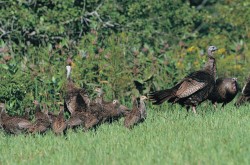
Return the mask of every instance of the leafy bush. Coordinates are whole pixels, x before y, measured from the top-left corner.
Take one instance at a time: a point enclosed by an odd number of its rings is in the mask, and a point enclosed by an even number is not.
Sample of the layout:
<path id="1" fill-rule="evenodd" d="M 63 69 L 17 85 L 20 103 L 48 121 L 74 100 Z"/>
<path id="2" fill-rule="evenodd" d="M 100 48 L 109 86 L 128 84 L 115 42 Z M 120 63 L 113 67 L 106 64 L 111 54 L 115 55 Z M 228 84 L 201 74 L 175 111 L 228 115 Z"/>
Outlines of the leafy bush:
<path id="1" fill-rule="evenodd" d="M 219 49 L 216 55 L 217 60 L 218 76 L 237 77 L 241 83 L 249 73 L 248 66 L 250 60 L 249 49 L 250 45 L 249 38 L 250 15 L 248 10 L 250 3 L 246 0 L 238 2 L 230 1 L 209 1 L 201 6 L 199 1 L 170 0 L 164 1 L 149 1 L 143 0 L 135 1 L 108 1 L 102 2 L 93 0 L 87 1 L 78 1 L 74 0 L 64 1 L 54 1 L 36 0 L 32 1 L 1 1 L 0 12 L 0 69 L 1 75 L 0 102 L 7 102 L 9 110 L 21 113 L 24 107 L 32 105 L 32 100 L 37 99 L 48 104 L 52 109 L 64 98 L 64 84 L 66 80 L 65 69 L 68 60 L 73 60 L 73 70 L 72 77 L 79 86 L 86 87 L 92 96 L 94 86 L 102 86 L 105 90 L 109 99 L 118 98 L 124 101 L 130 101 L 130 95 L 146 94 L 151 90 L 166 88 L 176 83 L 187 74 L 202 67 L 206 60 L 206 50 L 209 45 L 216 45 Z"/>

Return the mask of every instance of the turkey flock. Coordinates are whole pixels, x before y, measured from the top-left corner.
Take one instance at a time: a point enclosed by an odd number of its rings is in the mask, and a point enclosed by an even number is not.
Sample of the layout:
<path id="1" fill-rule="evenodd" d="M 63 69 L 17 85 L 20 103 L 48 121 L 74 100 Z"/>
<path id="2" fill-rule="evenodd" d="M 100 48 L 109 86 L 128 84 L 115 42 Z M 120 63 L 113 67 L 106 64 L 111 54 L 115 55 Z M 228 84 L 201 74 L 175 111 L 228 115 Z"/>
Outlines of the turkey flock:
<path id="1" fill-rule="evenodd" d="M 222 108 L 228 103 L 233 100 L 239 91 L 239 86 L 237 82 L 237 78 L 220 78 L 216 79 L 216 60 L 213 55 L 217 48 L 214 46 L 210 46 L 207 51 L 208 56 L 208 60 L 205 65 L 203 69 L 191 73 L 184 78 L 172 88 L 153 92 L 149 93 L 149 99 L 156 105 L 162 104 L 165 100 L 166 101 L 173 104 L 176 103 L 180 104 L 182 106 L 186 107 L 187 111 L 192 107 L 192 111 L 196 114 L 196 107 L 204 101 L 209 99 L 216 108 L 216 103 L 222 103 Z M 250 102 L 250 77 L 248 79 L 244 87 L 243 87 L 241 95 L 238 100 L 235 104 L 235 106 L 239 106 L 246 102 Z"/>
<path id="2" fill-rule="evenodd" d="M 75 129 L 81 127 L 85 131 L 96 128 L 100 125 L 104 123 L 111 123 L 118 120 L 124 116 L 124 126 L 129 129 L 131 129 L 136 125 L 144 121 L 147 117 L 145 101 L 148 98 L 145 96 L 141 96 L 138 98 L 132 96 L 132 109 L 120 104 L 119 100 L 115 100 L 111 101 L 104 100 L 104 91 L 100 88 L 96 87 L 95 92 L 97 93 L 97 97 L 93 100 L 90 99 L 86 89 L 77 87 L 73 81 L 70 76 L 71 72 L 71 66 L 66 66 L 67 74 L 67 79 L 65 93 L 64 103 L 60 105 L 60 109 L 58 114 L 54 114 L 53 112 L 49 112 L 46 104 L 39 105 L 41 104 L 36 100 L 33 102 L 35 106 L 34 115 L 34 121 L 30 120 L 29 111 L 27 108 L 24 116 L 11 116 L 7 114 L 4 103 L 0 103 L 0 127 L 7 133 L 16 135 L 21 133 L 25 133 L 36 134 L 36 133 L 43 134 L 47 132 L 50 128 L 54 133 L 55 135 L 59 135 L 66 134 L 66 129 Z M 64 113 L 66 111 L 70 112 L 70 117 L 66 120 Z"/>
<path id="3" fill-rule="evenodd" d="M 234 99 L 239 90 L 239 86 L 237 82 L 237 78 L 220 78 L 216 79 L 216 60 L 213 55 L 217 48 L 214 46 L 210 46 L 207 51 L 208 55 L 208 59 L 203 69 L 191 73 L 182 79 L 181 81 L 171 88 L 158 91 L 150 92 L 147 97 L 142 95 L 138 98 L 132 95 L 132 109 L 120 104 L 119 100 L 108 101 L 103 98 L 105 93 L 102 88 L 97 87 L 94 91 L 98 94 L 95 99 L 91 100 L 86 89 L 77 87 L 71 77 L 71 65 L 66 66 L 67 76 L 67 80 L 66 84 L 64 101 L 60 106 L 59 114 L 49 112 L 46 104 L 41 104 L 36 100 L 33 102 L 35 106 L 34 119 L 31 121 L 29 113 L 31 109 L 26 108 L 24 116 L 11 116 L 7 114 L 4 103 L 0 103 L 0 126 L 6 133 L 16 135 L 22 133 L 35 134 L 37 133 L 42 134 L 46 133 L 50 128 L 53 131 L 55 135 L 65 135 L 68 129 L 75 129 L 80 127 L 84 131 L 91 129 L 95 129 L 100 125 L 104 123 L 111 123 L 120 119 L 120 118 L 124 118 L 124 126 L 129 129 L 131 129 L 138 124 L 145 121 L 147 114 L 145 102 L 148 98 L 155 105 L 159 105 L 166 101 L 173 104 L 177 103 L 184 107 L 189 111 L 191 107 L 194 114 L 196 111 L 196 107 L 204 101 L 209 99 L 216 108 L 217 103 L 222 103 L 222 107 Z M 236 101 L 235 106 L 239 106 L 246 102 L 250 102 L 250 77 L 249 77 L 243 88 L 239 99 Z M 68 119 L 65 118 L 65 111 L 69 112 L 70 115 Z"/>

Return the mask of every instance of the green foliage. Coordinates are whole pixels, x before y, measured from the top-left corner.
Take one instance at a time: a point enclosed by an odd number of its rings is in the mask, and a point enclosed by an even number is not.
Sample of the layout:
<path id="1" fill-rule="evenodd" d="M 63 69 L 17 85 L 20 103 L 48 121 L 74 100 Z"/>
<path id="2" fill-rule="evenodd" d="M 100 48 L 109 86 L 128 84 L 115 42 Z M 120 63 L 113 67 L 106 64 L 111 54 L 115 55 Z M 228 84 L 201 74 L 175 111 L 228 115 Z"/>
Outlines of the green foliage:
<path id="1" fill-rule="evenodd" d="M 204 4 L 199 1 L 172 0 L 162 1 L 150 1 L 146 0 L 132 1 L 98 1 L 94 0 L 84 1 L 73 0 L 65 1 L 51 1 L 39 0 L 29 1 L 24 0 L 20 1 L 2 1 L 0 8 L 0 69 L 1 75 L 0 80 L 0 102 L 6 102 L 11 111 L 22 111 L 24 107 L 30 106 L 34 99 L 47 103 L 53 109 L 64 98 L 65 69 L 67 59 L 71 59 L 74 63 L 72 77 L 79 86 L 86 87 L 91 95 L 94 86 L 102 86 L 106 92 L 109 99 L 118 98 L 124 101 L 130 101 L 130 95 L 146 94 L 151 90 L 166 88 L 176 83 L 187 74 L 195 70 L 202 68 L 206 60 L 206 50 L 209 45 L 216 45 L 219 49 L 216 55 L 217 60 L 218 76 L 237 77 L 241 86 L 249 72 L 249 50 L 250 44 L 249 40 L 250 34 L 249 29 L 250 23 L 249 2 L 245 0 L 239 2 L 229 1 L 215 1 L 211 0 Z"/>

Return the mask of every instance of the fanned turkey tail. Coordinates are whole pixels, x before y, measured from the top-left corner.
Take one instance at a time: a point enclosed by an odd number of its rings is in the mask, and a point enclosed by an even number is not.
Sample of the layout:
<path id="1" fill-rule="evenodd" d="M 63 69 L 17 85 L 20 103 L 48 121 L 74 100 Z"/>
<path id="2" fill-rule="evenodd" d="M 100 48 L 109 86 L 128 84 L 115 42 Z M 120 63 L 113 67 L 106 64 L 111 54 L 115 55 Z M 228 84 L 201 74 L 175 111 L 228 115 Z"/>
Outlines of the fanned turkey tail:
<path id="1" fill-rule="evenodd" d="M 152 101 L 154 105 L 159 105 L 163 103 L 165 101 L 173 102 L 172 100 L 174 96 L 174 91 L 176 90 L 170 89 L 167 89 L 163 90 L 152 92 L 148 94 L 149 100 Z"/>

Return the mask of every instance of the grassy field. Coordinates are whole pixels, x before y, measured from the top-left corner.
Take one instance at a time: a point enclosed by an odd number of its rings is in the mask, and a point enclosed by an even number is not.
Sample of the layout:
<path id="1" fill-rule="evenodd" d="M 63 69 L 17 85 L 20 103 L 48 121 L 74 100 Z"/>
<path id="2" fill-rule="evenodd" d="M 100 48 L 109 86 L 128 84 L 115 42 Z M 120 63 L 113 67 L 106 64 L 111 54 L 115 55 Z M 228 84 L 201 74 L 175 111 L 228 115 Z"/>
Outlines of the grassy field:
<path id="1" fill-rule="evenodd" d="M 214 111 L 211 106 L 205 103 L 200 106 L 197 110 L 200 114 L 196 115 L 188 113 L 177 105 L 171 106 L 165 103 L 163 106 L 148 106 L 148 117 L 146 122 L 136 127 L 132 130 L 128 130 L 123 127 L 123 119 L 118 122 L 111 125 L 107 124 L 102 125 L 95 131 L 91 131 L 84 133 L 79 130 L 77 132 L 69 131 L 66 137 L 56 137 L 50 132 L 43 136 L 39 135 L 32 136 L 30 135 L 11 136 L 5 135 L 2 131 L 0 134 L 0 164 L 6 165 L 11 164 L 51 164 L 55 165 L 68 164 L 151 164 L 246 164 L 250 164 L 250 132 L 249 134 L 250 126 L 249 122 L 250 114 L 250 106 L 243 106 L 237 109 L 231 104 L 227 105 L 224 110 L 220 110 Z"/>

